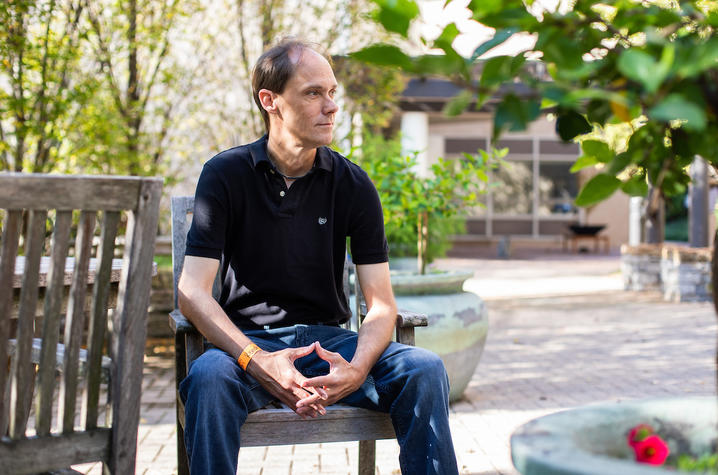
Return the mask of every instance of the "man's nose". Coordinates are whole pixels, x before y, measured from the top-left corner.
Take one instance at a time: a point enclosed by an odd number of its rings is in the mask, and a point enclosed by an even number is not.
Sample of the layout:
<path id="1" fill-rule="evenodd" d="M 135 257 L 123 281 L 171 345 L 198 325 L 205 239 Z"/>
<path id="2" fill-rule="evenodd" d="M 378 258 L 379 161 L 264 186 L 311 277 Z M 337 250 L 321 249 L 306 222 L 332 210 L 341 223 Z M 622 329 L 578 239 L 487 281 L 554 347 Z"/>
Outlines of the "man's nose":
<path id="1" fill-rule="evenodd" d="M 325 102 L 323 111 L 325 115 L 333 114 L 337 112 L 338 110 L 338 106 L 334 100 L 328 96 Z"/>

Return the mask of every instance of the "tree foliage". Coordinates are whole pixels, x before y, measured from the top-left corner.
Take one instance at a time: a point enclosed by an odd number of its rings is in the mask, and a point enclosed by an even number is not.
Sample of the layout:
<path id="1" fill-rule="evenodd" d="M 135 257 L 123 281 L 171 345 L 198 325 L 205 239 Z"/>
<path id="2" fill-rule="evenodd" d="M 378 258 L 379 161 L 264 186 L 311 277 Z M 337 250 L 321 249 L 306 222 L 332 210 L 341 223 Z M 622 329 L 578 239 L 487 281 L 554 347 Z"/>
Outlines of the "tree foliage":
<path id="1" fill-rule="evenodd" d="M 561 4 L 554 10 L 546 10 L 536 1 L 506 0 L 501 2 L 471 1 L 468 7 L 474 21 L 495 29 L 494 37 L 477 47 L 471 58 L 462 57 L 452 46 L 459 29 L 455 23 L 448 24 L 438 38 L 424 41 L 436 48 L 437 54 L 411 56 L 401 48 L 388 44 L 375 44 L 354 53 L 356 58 L 375 64 L 394 66 L 415 75 L 441 75 L 463 87 L 468 93 L 455 99 L 465 105 L 474 99 L 479 107 L 509 85 L 509 93 L 502 93 L 494 115 L 494 139 L 507 130 L 522 130 L 542 112 L 555 114 L 558 134 L 564 140 L 581 140 L 583 134 L 593 131 L 592 140 L 583 143 L 583 154 L 573 168 L 596 166 L 600 174 L 587 183 L 577 199 L 577 204 L 587 206 L 606 198 L 618 189 L 633 195 L 642 195 L 651 186 L 649 213 L 657 213 L 660 194 L 671 195 L 684 191 L 689 179 L 686 169 L 696 155 L 702 156 L 714 166 L 718 166 L 718 149 L 712 145 L 718 132 L 718 37 L 714 34 L 718 21 L 718 1 L 658 1 L 608 0 L 600 3 L 578 0 L 566 8 Z M 377 18 L 386 29 L 406 38 L 405 22 L 415 20 L 410 8 L 392 8 L 388 2 L 377 1 Z M 500 55 L 488 58 L 492 49 L 518 33 L 530 34 L 536 42 L 514 56 Z M 629 124 L 631 129 L 626 145 L 617 147 L 601 132 L 615 124 Z M 529 86 L 531 93 L 526 97 L 518 97 L 510 88 L 516 79 Z M 537 60 L 545 68 L 546 78 L 535 66 Z"/>
<path id="2" fill-rule="evenodd" d="M 67 132 L 78 113 L 88 101 L 96 82 L 80 73 L 81 42 L 86 34 L 83 18 L 84 4 L 81 0 L 8 0 L 0 4 L 0 106 L 0 170 L 17 171 L 46 172 L 52 170 L 60 154 L 60 148 L 67 138 Z"/>

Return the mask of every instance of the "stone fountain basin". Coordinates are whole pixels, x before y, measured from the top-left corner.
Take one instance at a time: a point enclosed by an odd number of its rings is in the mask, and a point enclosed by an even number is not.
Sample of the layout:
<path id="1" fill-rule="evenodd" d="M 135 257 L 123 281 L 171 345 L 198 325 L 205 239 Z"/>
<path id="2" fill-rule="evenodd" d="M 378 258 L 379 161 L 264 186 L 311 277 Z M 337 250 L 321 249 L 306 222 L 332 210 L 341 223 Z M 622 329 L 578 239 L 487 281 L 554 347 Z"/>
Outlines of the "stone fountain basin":
<path id="1" fill-rule="evenodd" d="M 511 437 L 511 451 L 513 462 L 518 471 L 525 475 L 573 474 L 580 475 L 641 475 L 686 473 L 634 462 L 632 449 L 627 445 L 626 438 L 631 428 L 642 423 L 650 424 L 668 443 L 671 454 L 686 453 L 696 455 L 705 453 L 714 448 L 717 435 L 716 422 L 716 407 L 718 403 L 715 396 L 702 397 L 678 397 L 597 404 L 564 411 L 538 418 L 520 427 Z"/>

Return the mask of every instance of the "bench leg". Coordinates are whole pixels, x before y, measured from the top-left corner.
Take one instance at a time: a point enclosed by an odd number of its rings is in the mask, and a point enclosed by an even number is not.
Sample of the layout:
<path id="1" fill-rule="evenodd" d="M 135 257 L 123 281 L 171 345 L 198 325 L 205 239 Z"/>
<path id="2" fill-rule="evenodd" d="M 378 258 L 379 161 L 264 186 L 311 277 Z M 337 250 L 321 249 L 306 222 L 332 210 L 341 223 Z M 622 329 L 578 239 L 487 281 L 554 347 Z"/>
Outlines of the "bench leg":
<path id="1" fill-rule="evenodd" d="M 359 469 L 358 471 L 359 475 L 375 475 L 376 449 L 376 440 L 363 440 L 359 442 Z"/>
<path id="2" fill-rule="evenodd" d="M 189 475 L 190 473 L 188 463 L 188 459 L 185 445 L 184 440 L 184 433 L 183 428 L 178 422 L 177 427 L 177 451 L 178 471 L 178 475 Z"/>

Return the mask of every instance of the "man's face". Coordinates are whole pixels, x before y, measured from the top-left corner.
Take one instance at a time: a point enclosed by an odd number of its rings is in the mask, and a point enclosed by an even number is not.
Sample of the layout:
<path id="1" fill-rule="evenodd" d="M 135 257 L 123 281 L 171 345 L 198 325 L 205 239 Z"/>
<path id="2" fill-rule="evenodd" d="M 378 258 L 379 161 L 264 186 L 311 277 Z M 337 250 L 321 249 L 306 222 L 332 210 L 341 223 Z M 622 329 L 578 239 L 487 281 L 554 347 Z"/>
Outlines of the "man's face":
<path id="1" fill-rule="evenodd" d="M 335 116 L 338 108 L 334 100 L 337 84 L 334 74 L 328 62 L 319 54 L 309 49 L 304 49 L 300 54 L 299 60 L 294 73 L 287 83 L 283 92 L 275 95 L 275 103 L 277 107 L 277 114 L 271 124 L 270 134 L 281 134 L 283 138 L 295 141 L 305 148 L 313 148 L 331 143 L 332 139 Z"/>

